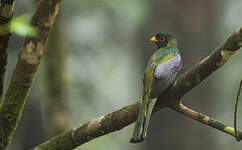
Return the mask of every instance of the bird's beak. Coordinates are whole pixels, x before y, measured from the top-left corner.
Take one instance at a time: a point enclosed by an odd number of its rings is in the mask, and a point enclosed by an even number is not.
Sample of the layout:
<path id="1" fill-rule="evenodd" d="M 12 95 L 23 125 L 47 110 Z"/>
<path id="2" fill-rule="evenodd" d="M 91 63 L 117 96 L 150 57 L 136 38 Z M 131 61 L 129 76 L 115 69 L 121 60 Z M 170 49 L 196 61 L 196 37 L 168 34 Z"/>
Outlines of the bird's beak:
<path id="1" fill-rule="evenodd" d="M 158 41 L 155 36 L 151 38 L 150 41 L 154 42 L 158 42 Z"/>

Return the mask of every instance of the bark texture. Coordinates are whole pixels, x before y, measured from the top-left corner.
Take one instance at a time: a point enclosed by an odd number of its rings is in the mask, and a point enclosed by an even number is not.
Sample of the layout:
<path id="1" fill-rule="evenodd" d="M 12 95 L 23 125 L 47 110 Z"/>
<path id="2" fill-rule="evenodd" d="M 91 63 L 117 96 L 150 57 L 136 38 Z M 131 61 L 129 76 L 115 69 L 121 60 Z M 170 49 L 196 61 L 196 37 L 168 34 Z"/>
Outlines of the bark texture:
<path id="1" fill-rule="evenodd" d="M 0 101 L 3 94 L 3 90 L 4 84 L 5 73 L 7 69 L 7 63 L 8 51 L 7 53 L 8 45 L 11 34 L 9 31 L 4 31 L 5 34 L 0 35 Z M 11 19 L 13 15 L 14 11 L 15 1 L 13 0 L 5 1 L 7 0 L 1 0 L 0 9 L 0 26 L 2 26 L 10 22 Z M 5 29 L 8 30 L 8 28 Z"/>
<path id="2" fill-rule="evenodd" d="M 163 108 L 168 107 L 172 108 L 185 115 L 193 119 L 197 118 L 198 121 L 203 122 L 198 118 L 207 117 L 201 114 L 197 116 L 191 116 L 197 113 L 187 113 L 187 110 L 191 111 L 185 107 L 176 108 L 181 105 L 181 97 L 185 95 L 189 91 L 217 69 L 224 65 L 235 53 L 235 52 L 239 50 L 242 45 L 242 27 L 241 27 L 231 35 L 222 45 L 217 48 L 208 56 L 203 60 L 196 65 L 191 69 L 182 75 L 178 77 L 174 84 L 163 94 L 159 96 L 158 101 L 155 106 L 154 112 L 161 110 Z M 85 123 L 79 127 L 74 128 L 54 137 L 42 144 L 32 149 L 36 150 L 67 149 L 73 149 L 91 140 L 114 131 L 119 130 L 134 122 L 136 120 L 140 103 L 138 100 L 137 102 L 124 107 L 119 110 L 113 112 L 93 120 Z M 225 132 L 231 135 L 234 129 L 230 127 L 228 129 L 222 122 L 216 121 L 219 125 L 217 127 L 221 132 L 223 127 Z M 214 123 L 214 118 L 209 120 L 204 120 L 211 124 L 210 126 L 217 126 Z M 239 135 L 242 134 L 242 130 L 238 130 Z M 242 138 L 242 136 L 240 135 L 238 137 Z"/>
<path id="3" fill-rule="evenodd" d="M 41 0 L 31 20 L 31 24 L 38 29 L 38 35 L 32 38 L 26 37 L 23 47 L 21 48 L 17 63 L 14 70 L 5 96 L 0 106 L 0 149 L 5 149 L 10 141 L 13 134 L 22 115 L 24 108 L 34 77 L 39 65 L 41 57 L 44 51 L 44 49 L 47 39 L 55 21 L 56 16 L 59 10 L 60 0 Z"/>

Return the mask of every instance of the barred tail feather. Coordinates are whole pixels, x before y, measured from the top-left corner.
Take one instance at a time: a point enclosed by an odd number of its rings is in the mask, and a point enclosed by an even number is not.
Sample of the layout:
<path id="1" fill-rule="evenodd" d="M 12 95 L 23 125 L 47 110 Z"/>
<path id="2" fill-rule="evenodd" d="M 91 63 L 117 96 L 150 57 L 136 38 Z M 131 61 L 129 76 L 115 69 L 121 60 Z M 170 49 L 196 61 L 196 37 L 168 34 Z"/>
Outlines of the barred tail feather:
<path id="1" fill-rule="evenodd" d="M 146 96 L 144 100 L 143 99 L 141 106 L 140 104 L 140 108 L 137 120 L 135 124 L 134 132 L 133 133 L 133 137 L 130 141 L 130 143 L 139 143 L 143 141 L 144 141 L 147 132 L 150 119 L 151 114 L 153 109 L 154 103 L 155 105 L 155 101 L 154 99 L 150 99 L 149 101 L 148 96 Z"/>

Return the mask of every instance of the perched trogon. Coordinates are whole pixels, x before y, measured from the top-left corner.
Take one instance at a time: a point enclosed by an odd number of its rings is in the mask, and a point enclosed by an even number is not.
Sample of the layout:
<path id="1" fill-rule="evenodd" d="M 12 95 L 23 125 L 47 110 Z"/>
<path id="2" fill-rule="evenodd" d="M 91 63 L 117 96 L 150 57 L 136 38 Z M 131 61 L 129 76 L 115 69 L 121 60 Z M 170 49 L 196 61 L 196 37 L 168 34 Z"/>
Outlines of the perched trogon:
<path id="1" fill-rule="evenodd" d="M 177 47 L 177 41 L 175 36 L 171 33 L 162 32 L 157 34 L 149 40 L 156 43 L 157 49 L 154 53 L 149 60 L 146 68 L 144 74 L 143 85 L 144 83 L 142 105 L 141 103 L 138 116 L 133 133 L 133 138 L 129 141 L 132 143 L 138 143 L 143 141 L 146 136 L 152 110 L 158 96 L 160 95 L 172 84 L 181 68 L 181 57 L 179 51 Z"/>

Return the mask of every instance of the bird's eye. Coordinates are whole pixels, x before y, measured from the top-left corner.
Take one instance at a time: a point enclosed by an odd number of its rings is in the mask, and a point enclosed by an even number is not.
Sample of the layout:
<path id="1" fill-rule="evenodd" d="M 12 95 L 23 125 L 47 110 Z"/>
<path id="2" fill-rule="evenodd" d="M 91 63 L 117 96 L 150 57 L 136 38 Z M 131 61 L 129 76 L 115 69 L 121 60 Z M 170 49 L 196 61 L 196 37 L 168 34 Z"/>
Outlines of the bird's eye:
<path id="1" fill-rule="evenodd" d="M 166 40 L 165 37 L 161 37 L 160 40 L 162 42 L 164 42 Z"/>

